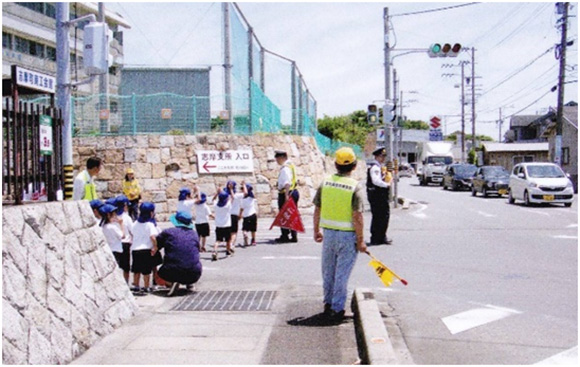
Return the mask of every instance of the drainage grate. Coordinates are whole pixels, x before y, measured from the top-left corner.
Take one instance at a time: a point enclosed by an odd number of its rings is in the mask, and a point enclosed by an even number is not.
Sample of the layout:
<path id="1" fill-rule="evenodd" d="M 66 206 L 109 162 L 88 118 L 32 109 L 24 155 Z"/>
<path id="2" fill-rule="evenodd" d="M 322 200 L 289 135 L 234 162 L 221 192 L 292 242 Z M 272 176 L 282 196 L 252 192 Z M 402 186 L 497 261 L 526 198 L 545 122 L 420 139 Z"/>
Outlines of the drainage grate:
<path id="1" fill-rule="evenodd" d="M 174 311 L 269 311 L 276 296 L 277 291 L 201 291 L 187 296 L 172 309 Z"/>

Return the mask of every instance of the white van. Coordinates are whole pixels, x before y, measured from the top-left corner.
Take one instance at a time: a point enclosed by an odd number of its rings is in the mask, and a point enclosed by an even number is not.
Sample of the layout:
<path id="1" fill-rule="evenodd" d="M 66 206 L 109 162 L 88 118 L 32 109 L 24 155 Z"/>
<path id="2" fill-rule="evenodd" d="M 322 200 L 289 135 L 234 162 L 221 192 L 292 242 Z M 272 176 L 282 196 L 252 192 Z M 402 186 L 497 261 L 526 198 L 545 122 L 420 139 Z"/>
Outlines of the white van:
<path id="1" fill-rule="evenodd" d="M 510 205 L 516 202 L 514 200 L 522 200 L 527 205 L 534 203 L 563 203 L 566 207 L 570 207 L 574 199 L 574 193 L 572 183 L 559 166 L 552 163 L 529 162 L 517 164 L 513 169 L 510 176 L 508 192 Z"/>

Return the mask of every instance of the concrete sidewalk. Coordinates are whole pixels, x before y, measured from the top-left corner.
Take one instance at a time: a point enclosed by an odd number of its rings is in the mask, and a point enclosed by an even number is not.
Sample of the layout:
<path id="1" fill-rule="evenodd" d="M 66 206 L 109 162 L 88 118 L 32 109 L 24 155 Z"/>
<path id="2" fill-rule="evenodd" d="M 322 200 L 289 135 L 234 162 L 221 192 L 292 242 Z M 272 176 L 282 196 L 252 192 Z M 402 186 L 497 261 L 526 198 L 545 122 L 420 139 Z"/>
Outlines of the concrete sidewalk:
<path id="1" fill-rule="evenodd" d="M 288 321 L 310 317 L 321 311 L 318 287 L 303 288 L 280 289 L 271 311 L 262 312 L 200 311 L 171 311 L 183 299 L 185 290 L 174 297 L 164 297 L 164 291 L 136 298 L 141 312 L 129 322 L 101 340 L 70 364 L 203 364 L 226 365 L 291 364 L 353 364 L 359 359 L 352 317 L 339 326 L 315 327 L 289 325 Z"/>
<path id="2" fill-rule="evenodd" d="M 253 285 L 245 284 L 250 289 L 276 291 L 276 296 L 270 309 L 266 311 L 175 311 L 175 307 L 194 293 L 181 288 L 174 297 L 166 297 L 167 290 L 161 290 L 145 296 L 135 297 L 140 310 L 137 316 L 99 341 L 70 364 L 203 364 L 226 365 L 288 364 L 351 364 L 360 362 L 361 355 L 364 363 L 397 363 L 380 314 L 373 298 L 366 293 L 360 293 L 358 297 L 349 294 L 348 306 L 353 298 L 359 304 L 352 309 L 359 310 L 355 316 L 347 305 L 346 321 L 335 326 L 308 325 L 306 321 L 316 319 L 322 311 L 320 285 L 270 285 L 267 279 Z M 242 291 L 234 280 L 223 279 L 224 273 L 219 282 L 206 279 L 198 284 L 195 292 L 224 291 Z M 306 233 L 300 237 L 309 242 L 312 237 L 312 216 L 303 216 Z M 260 218 L 259 228 L 268 229 L 273 218 Z M 169 227 L 170 223 L 160 223 L 161 228 Z"/>

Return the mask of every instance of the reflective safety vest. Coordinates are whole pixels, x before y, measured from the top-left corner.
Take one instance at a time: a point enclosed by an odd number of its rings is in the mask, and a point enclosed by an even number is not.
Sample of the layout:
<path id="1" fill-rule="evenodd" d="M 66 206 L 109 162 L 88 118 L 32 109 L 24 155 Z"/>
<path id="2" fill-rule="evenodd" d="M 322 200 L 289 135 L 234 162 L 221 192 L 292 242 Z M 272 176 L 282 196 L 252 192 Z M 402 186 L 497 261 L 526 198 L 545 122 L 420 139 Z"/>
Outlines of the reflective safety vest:
<path id="1" fill-rule="evenodd" d="M 91 182 L 89 173 L 85 171 L 85 176 L 84 195 L 83 200 L 87 200 L 92 201 L 90 200 L 98 199 L 96 191 L 96 185 L 92 182 Z"/>
<path id="2" fill-rule="evenodd" d="M 287 162 L 282 166 L 282 170 L 285 166 L 286 167 L 290 168 L 291 174 L 291 183 L 289 189 L 289 191 L 291 191 L 295 189 L 297 184 L 297 180 L 296 169 L 295 165 L 292 163 Z M 283 189 L 278 191 L 281 193 L 283 193 L 286 191 Z"/>
<path id="3" fill-rule="evenodd" d="M 358 182 L 353 178 L 336 175 L 332 175 L 323 181 L 321 195 L 321 211 L 320 226 L 327 229 L 354 232 L 354 227 L 352 217 L 353 212 L 352 207 L 352 200 Z"/>

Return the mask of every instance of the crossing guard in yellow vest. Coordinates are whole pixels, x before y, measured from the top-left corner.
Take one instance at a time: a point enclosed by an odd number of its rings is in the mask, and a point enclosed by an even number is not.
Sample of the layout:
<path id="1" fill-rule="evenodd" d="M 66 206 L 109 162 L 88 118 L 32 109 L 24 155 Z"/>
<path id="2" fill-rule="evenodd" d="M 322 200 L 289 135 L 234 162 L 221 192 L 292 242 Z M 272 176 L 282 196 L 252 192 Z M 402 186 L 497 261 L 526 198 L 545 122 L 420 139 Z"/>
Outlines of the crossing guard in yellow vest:
<path id="1" fill-rule="evenodd" d="M 314 219 L 314 238 L 316 242 L 322 242 L 322 265 L 324 304 L 324 315 L 330 324 L 340 324 L 344 318 L 348 281 L 356 260 L 358 252 L 365 252 L 367 248 L 363 238 L 363 214 L 364 208 L 362 192 L 364 188 L 358 181 L 350 177 L 357 164 L 356 156 L 351 148 L 344 147 L 337 150 L 335 154 L 335 165 L 337 173 L 326 178 L 318 189 L 313 202 L 315 206 Z"/>
<path id="2" fill-rule="evenodd" d="M 87 160 L 86 165 L 86 169 L 80 172 L 76 177 L 74 181 L 73 192 L 73 200 L 86 200 L 90 201 L 98 198 L 94 181 L 94 177 L 96 177 L 100 171 L 102 163 L 101 159 L 97 157 L 92 157 Z"/>

